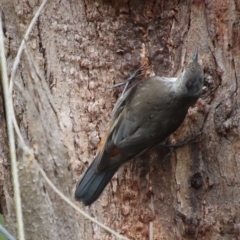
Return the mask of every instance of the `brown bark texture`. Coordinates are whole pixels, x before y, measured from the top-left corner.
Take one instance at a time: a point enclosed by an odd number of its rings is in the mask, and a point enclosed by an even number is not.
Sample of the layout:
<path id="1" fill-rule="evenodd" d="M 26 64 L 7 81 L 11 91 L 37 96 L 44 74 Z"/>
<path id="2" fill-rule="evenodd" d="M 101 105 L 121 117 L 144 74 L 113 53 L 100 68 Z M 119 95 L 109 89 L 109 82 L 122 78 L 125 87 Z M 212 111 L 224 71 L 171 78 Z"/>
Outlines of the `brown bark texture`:
<path id="1" fill-rule="evenodd" d="M 163 0 L 83 1 L 49 1 L 32 31 L 27 44 L 30 58 L 24 52 L 16 76 L 13 98 L 17 120 L 25 140 L 34 150 L 35 157 L 48 176 L 65 195 L 72 199 L 76 183 L 94 158 L 100 140 L 106 130 L 113 106 L 121 92 L 121 88 L 106 89 L 106 87 L 123 81 L 140 66 L 149 67 L 140 81 L 150 75 L 173 77 L 178 75 L 190 60 L 196 46 L 199 50 L 199 60 L 204 69 L 205 76 L 203 94 L 194 107 L 189 110 L 188 115 L 181 127 L 170 138 L 169 142 L 177 142 L 201 132 L 197 142 L 178 149 L 163 162 L 166 151 L 158 146 L 120 168 L 98 200 L 90 207 L 79 206 L 97 219 L 130 239 L 156 240 L 165 239 L 199 239 L 203 240 L 226 239 L 240 239 L 240 129 L 239 125 L 240 111 L 239 81 L 240 77 L 240 1 L 220 0 L 179 0 L 167 1 Z M 17 146 L 21 191 L 26 239 L 116 239 L 96 225 L 79 215 L 53 192 L 42 178 L 35 166 L 21 150 L 21 146 Z M 41 2 L 35 0 L 23 1 L 0 0 L 0 5 L 4 18 L 4 28 L 6 52 L 9 74 L 23 35 Z M 16 234 L 11 178 L 5 119 L 2 100 L 0 100 L 0 144 L 0 180 L 1 189 L 0 204 L 9 230 Z"/>

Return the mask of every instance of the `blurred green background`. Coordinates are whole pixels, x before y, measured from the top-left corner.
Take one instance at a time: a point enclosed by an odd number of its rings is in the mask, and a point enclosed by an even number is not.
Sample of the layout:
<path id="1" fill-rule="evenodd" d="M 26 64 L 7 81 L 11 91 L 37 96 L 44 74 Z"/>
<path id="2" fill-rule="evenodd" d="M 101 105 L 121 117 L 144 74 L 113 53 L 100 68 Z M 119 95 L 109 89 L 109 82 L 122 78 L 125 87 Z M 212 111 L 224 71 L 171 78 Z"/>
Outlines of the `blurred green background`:
<path id="1" fill-rule="evenodd" d="M 5 226 L 4 221 L 4 219 L 2 215 L 0 213 L 0 224 L 4 226 Z M 1 232 L 0 235 L 0 240 L 7 240 L 7 239 Z"/>

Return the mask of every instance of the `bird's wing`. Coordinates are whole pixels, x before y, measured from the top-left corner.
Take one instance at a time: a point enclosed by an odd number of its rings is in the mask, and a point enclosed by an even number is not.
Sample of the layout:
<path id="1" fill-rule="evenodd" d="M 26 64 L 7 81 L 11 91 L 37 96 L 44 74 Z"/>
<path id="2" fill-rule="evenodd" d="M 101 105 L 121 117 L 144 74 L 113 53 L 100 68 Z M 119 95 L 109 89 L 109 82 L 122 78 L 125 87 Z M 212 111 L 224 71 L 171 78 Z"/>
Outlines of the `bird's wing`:
<path id="1" fill-rule="evenodd" d="M 157 77 L 152 77 L 139 83 L 125 93 L 117 102 L 113 110 L 111 125 L 104 141 L 103 147 L 99 155 L 97 171 L 109 170 L 107 169 L 118 166 L 139 154 L 145 151 L 161 141 L 171 133 L 170 130 L 175 127 L 175 123 L 169 123 L 176 120 L 167 121 L 161 117 L 169 113 L 169 107 L 166 101 L 169 97 L 169 93 L 172 86 L 172 82 L 176 81 L 175 77 L 170 79 Z M 159 94 L 159 89 L 161 89 L 161 94 Z"/>
<path id="2" fill-rule="evenodd" d="M 129 105 L 134 95 L 137 90 L 139 83 L 128 90 L 124 95 L 119 98 L 114 107 L 112 113 L 112 118 L 110 123 L 109 128 L 105 135 L 102 139 L 99 147 L 97 159 L 98 163 L 97 167 L 97 171 L 102 172 L 100 171 L 108 170 L 111 166 L 115 158 L 114 157 L 120 153 L 120 149 L 118 147 L 118 142 L 122 140 L 125 137 L 129 136 L 134 130 L 137 126 L 134 122 L 126 118 L 127 109 L 126 106 Z"/>
<path id="3" fill-rule="evenodd" d="M 149 132 L 145 129 L 148 128 L 148 124 L 151 125 L 151 121 L 148 115 L 150 111 L 150 108 L 159 103 L 154 97 L 148 97 L 148 99 L 142 99 L 142 91 L 148 91 L 148 88 L 152 88 L 152 84 L 155 84 L 156 79 L 150 80 L 152 79 L 148 79 L 149 82 L 144 81 L 137 84 L 127 91 L 117 102 L 113 110 L 112 115 L 111 125 L 107 134 L 104 142 L 103 147 L 99 154 L 97 171 L 101 171 L 106 170 L 113 167 L 113 166 L 120 165 L 131 158 L 153 145 L 151 138 L 149 141 Z M 141 113 L 141 117 L 139 119 L 139 112 Z"/>
<path id="4" fill-rule="evenodd" d="M 113 122 L 118 118 L 126 104 L 129 104 L 134 95 L 137 90 L 138 86 L 142 84 L 139 82 L 128 90 L 127 91 L 124 95 L 119 98 L 114 107 L 112 111 L 112 122 Z"/>

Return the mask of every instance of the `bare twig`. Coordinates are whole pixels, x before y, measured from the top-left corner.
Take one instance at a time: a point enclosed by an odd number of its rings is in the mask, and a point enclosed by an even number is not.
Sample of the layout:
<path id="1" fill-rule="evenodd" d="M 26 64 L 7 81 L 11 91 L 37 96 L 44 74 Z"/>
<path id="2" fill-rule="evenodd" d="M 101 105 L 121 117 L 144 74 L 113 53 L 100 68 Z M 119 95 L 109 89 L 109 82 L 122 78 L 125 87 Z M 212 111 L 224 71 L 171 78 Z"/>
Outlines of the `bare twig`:
<path id="1" fill-rule="evenodd" d="M 29 37 L 29 35 L 40 14 L 41 12 L 48 0 L 44 0 L 39 8 L 35 14 L 26 32 L 19 48 L 18 51 L 17 55 L 14 62 L 11 74 L 9 86 L 9 93 L 12 94 L 13 82 L 14 77 L 20 61 L 20 58 L 22 54 L 25 44 L 27 41 Z"/>
<path id="2" fill-rule="evenodd" d="M 12 120 L 12 116 L 14 115 L 13 111 L 12 102 L 9 97 L 9 93 L 7 71 L 7 65 L 5 56 L 4 43 L 4 37 L 2 29 L 2 25 L 1 14 L 0 17 L 0 54 L 1 54 L 0 58 L 0 62 L 1 66 L 0 66 L 2 78 L 2 84 L 4 99 L 5 111 L 7 126 L 8 140 L 9 148 L 11 163 L 11 167 L 13 182 L 14 196 L 16 213 L 18 234 L 19 240 L 24 240 L 25 238 L 23 222 L 22 209 L 20 191 L 18 176 L 18 173 L 16 157 L 15 140 Z"/>
<path id="3" fill-rule="evenodd" d="M 3 227 L 0 223 L 0 232 L 4 235 L 5 235 L 8 240 L 17 240 Z"/>
<path id="4" fill-rule="evenodd" d="M 58 195 L 68 204 L 82 215 L 94 223 L 98 225 L 105 230 L 113 235 L 118 239 L 126 240 L 130 240 L 128 238 L 121 235 L 115 231 L 108 227 L 103 224 L 92 217 L 90 216 L 81 209 L 76 205 L 69 199 L 57 188 L 56 187 L 47 176 L 46 174 L 39 164 L 35 161 L 41 174 L 50 187 L 52 188 L 54 192 Z"/>
<path id="5" fill-rule="evenodd" d="M 14 80 L 15 75 L 19 64 L 20 60 L 25 44 L 27 41 L 29 37 L 29 35 L 41 12 L 48 0 L 44 0 L 34 16 L 26 32 L 19 48 L 18 51 L 17 55 L 14 62 L 11 74 L 9 85 L 9 97 L 10 105 L 13 108 L 12 99 L 12 92 Z M 13 114 L 12 119 L 15 130 L 17 135 L 22 144 L 22 146 L 25 146 L 24 140 L 19 129 L 15 116 L 15 114 Z M 12 108 L 12 112 L 14 112 L 14 108 L 13 110 Z"/>
<path id="6" fill-rule="evenodd" d="M 15 130 L 20 141 L 20 145 L 23 149 L 23 151 L 31 152 L 24 140 L 19 129 L 14 112 L 12 101 L 12 91 L 13 87 L 14 79 L 20 60 L 23 50 L 28 39 L 30 33 L 43 8 L 47 2 L 47 0 L 44 0 L 36 13 L 29 26 L 27 30 L 20 46 L 16 57 L 13 66 L 10 80 L 9 85 L 7 84 L 5 87 L 5 93 L 8 104 L 8 110 L 11 114 L 11 119 L 9 119 L 12 128 L 12 122 L 14 125 Z M 60 191 L 56 187 L 47 176 L 46 174 L 39 164 L 35 161 L 41 174 L 45 180 L 54 191 L 68 204 L 82 215 L 99 226 L 107 231 L 113 235 L 118 239 L 129 240 L 128 238 L 121 235 L 117 233 L 117 232 L 106 226 L 90 216 L 82 210 L 69 199 Z M 19 232 L 19 240 L 24 240 L 24 234 L 23 223 L 21 227 L 18 224 L 18 231 L 22 228 L 21 235 Z M 15 186 L 15 181 L 13 186 L 19 190 L 19 181 Z M 15 161 L 16 157 L 15 149 L 14 147 Z M 14 172 L 18 170 L 16 166 L 15 168 Z M 6 84 L 8 83 L 7 78 L 6 74 Z M 12 134 L 13 136 L 13 130 L 11 128 Z M 24 221 L 21 219 L 21 224 Z M 14 136 L 12 139 L 14 142 Z M 7 105 L 6 103 L 5 101 L 5 105 Z M 1 35 L 0 38 L 1 40 Z M 22 215 L 21 218 L 22 219 Z"/>

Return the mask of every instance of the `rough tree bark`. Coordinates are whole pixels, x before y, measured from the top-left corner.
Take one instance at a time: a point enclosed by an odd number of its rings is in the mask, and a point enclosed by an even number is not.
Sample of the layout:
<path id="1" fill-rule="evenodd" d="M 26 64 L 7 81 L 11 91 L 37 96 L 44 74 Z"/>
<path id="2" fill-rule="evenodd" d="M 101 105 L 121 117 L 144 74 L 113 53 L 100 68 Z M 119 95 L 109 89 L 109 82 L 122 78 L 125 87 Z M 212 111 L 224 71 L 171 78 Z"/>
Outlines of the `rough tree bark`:
<path id="1" fill-rule="evenodd" d="M 188 115 L 180 129 L 171 137 L 171 141 L 179 141 L 202 131 L 198 142 L 179 149 L 166 161 L 162 163 L 165 153 L 160 147 L 156 147 L 135 160 L 128 163 L 118 171 L 100 198 L 90 208 L 78 205 L 110 227 L 132 239 L 239 239 L 240 233 L 240 189 L 240 139 L 239 116 L 240 44 L 239 18 L 240 14 L 240 1 L 217 0 L 129 1 L 70 1 L 49 1 L 34 29 L 28 42 L 28 46 L 44 77 L 44 82 L 34 70 L 24 54 L 15 80 L 22 88 L 15 88 L 14 97 L 14 104 L 17 117 L 23 135 L 28 144 L 35 149 L 35 156 L 53 182 L 67 196 L 72 197 L 75 184 L 91 161 L 96 153 L 97 145 L 107 126 L 112 108 L 119 94 L 120 89 L 108 90 L 105 87 L 122 81 L 140 66 L 150 67 L 145 75 L 177 76 L 191 57 L 196 45 L 199 49 L 199 56 L 205 72 L 205 85 L 202 97 Z M 31 163 L 27 162 L 19 150 L 18 154 L 26 239 L 115 239 L 89 221 L 78 215 L 57 196 L 47 185 Z M 7 56 L 9 72 L 23 35 L 39 4 L 37 0 L 23 1 L 0 0 L 1 8 L 4 15 Z M 16 232 L 7 144 L 6 128 L 2 100 L 0 113 L 1 171 L 1 208 L 10 230 Z"/>

